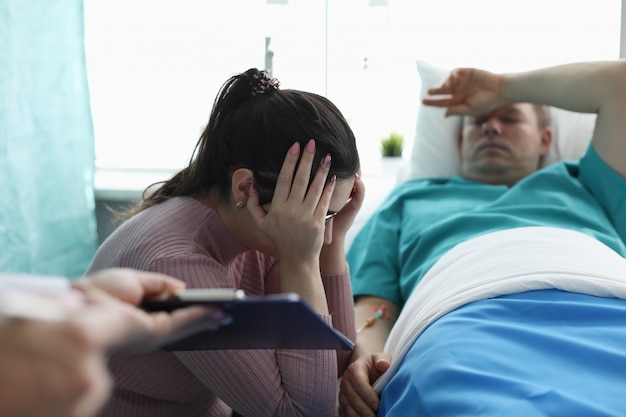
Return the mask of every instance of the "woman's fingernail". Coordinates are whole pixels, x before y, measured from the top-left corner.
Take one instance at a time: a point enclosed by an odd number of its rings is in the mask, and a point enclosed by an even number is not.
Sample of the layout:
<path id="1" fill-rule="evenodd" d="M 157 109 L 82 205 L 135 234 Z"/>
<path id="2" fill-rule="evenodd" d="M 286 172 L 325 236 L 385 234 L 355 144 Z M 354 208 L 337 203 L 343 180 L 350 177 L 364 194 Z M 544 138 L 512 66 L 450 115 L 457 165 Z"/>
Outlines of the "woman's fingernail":
<path id="1" fill-rule="evenodd" d="M 328 184 L 332 186 L 335 185 L 336 179 L 336 175 L 333 175 L 328 183 Z"/>
<path id="2" fill-rule="evenodd" d="M 327 154 L 322 161 L 322 166 L 327 167 L 329 167 L 330 166 L 331 158 L 330 154 Z"/>
<path id="3" fill-rule="evenodd" d="M 315 151 L 315 142 L 312 138 L 307 144 L 306 147 L 306 151 L 310 153 L 314 153 Z"/>
<path id="4" fill-rule="evenodd" d="M 298 155 L 300 151 L 300 146 L 299 142 L 296 142 L 290 147 L 289 152 L 293 155 Z"/>

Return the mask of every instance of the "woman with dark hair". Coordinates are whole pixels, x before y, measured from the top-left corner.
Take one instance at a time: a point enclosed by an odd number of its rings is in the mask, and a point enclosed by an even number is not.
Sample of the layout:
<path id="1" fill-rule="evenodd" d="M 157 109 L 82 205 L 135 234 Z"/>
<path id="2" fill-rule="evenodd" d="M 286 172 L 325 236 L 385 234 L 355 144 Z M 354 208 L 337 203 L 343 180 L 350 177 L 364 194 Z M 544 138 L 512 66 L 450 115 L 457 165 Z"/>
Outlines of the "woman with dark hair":
<path id="1" fill-rule="evenodd" d="M 280 90 L 277 81 L 262 71 L 252 69 L 228 79 L 218 94 L 207 126 L 201 136 L 189 165 L 167 181 L 148 188 L 135 212 L 100 246 L 88 272 L 115 266 L 165 273 L 185 281 L 188 288 L 238 288 L 250 296 L 290 292 L 299 294 L 324 321 L 353 340 L 355 336 L 353 305 L 348 268 L 345 258 L 344 237 L 362 203 L 364 188 L 358 176 L 359 162 L 354 135 L 340 111 L 327 98 L 296 90 Z M 347 366 L 348 354 L 329 350 L 267 350 L 160 351 L 139 355 L 117 353 L 111 357 L 110 367 L 115 377 L 114 393 L 101 415 L 118 417 L 213 416 L 332 416 L 336 414 L 337 379 Z"/>

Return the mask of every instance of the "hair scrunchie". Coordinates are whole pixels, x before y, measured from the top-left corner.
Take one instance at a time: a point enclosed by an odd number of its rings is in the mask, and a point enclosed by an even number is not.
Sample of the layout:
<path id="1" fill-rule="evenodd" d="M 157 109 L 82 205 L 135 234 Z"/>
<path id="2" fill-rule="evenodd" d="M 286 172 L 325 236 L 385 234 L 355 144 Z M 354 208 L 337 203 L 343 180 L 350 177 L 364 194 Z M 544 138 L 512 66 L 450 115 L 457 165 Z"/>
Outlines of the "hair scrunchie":
<path id="1" fill-rule="evenodd" d="M 254 97 L 254 96 L 266 93 L 269 91 L 273 91 L 279 89 L 280 83 L 278 79 L 269 77 L 267 71 L 261 71 L 258 73 L 252 75 L 253 81 L 250 83 L 252 87 L 251 96 Z"/>

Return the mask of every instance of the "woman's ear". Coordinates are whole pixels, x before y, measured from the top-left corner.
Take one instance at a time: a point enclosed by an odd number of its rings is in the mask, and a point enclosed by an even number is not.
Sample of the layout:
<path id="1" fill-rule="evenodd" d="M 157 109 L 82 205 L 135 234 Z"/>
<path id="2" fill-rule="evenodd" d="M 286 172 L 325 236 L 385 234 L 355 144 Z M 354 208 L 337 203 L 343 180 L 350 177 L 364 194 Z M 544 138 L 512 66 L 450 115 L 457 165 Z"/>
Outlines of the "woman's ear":
<path id="1" fill-rule="evenodd" d="M 231 191 L 233 199 L 237 207 L 243 207 L 247 203 L 249 196 L 249 192 L 251 187 L 254 183 L 254 173 L 250 169 L 244 168 L 240 168 L 233 172 L 231 186 Z"/>

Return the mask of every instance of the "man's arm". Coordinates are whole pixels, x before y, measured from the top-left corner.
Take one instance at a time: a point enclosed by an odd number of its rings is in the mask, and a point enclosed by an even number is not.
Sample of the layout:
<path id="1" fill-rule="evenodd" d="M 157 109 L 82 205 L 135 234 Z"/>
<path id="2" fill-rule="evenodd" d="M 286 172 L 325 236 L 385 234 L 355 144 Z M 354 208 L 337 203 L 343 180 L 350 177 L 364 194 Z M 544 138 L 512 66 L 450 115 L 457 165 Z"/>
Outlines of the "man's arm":
<path id="1" fill-rule="evenodd" d="M 374 417 L 379 405 L 379 399 L 371 385 L 388 369 L 391 363 L 391 357 L 383 351 L 386 340 L 399 314 L 399 306 L 390 300 L 373 296 L 359 296 L 355 303 L 355 315 L 357 328 L 362 328 L 357 337 L 357 342 L 351 358 L 352 362 L 343 375 L 340 386 L 339 401 L 339 412 L 342 417 L 363 416 Z M 376 312 L 384 305 L 384 313 L 382 317 L 371 322 L 370 326 L 362 327 Z"/>
<path id="2" fill-rule="evenodd" d="M 623 177 L 626 178 L 626 141 L 624 137 L 626 130 L 626 60 L 586 62 L 563 65 L 519 74 L 504 75 L 502 94 L 507 100 L 536 102 L 550 105 L 573 111 L 598 114 L 592 141 L 595 151 L 603 160 Z"/>
<path id="3" fill-rule="evenodd" d="M 396 303 L 384 298 L 373 296 L 360 296 L 356 298 L 355 307 L 355 314 L 356 326 L 361 329 L 357 336 L 357 351 L 358 356 L 383 351 L 386 340 L 399 314 L 399 307 Z M 382 317 L 374 322 L 370 326 L 363 327 L 363 324 L 370 319 L 381 306 L 384 306 L 384 313 Z"/>
<path id="4" fill-rule="evenodd" d="M 556 66 L 530 71 L 498 75 L 482 70 L 463 68 L 454 70 L 442 86 L 430 89 L 428 94 L 443 94 L 447 97 L 427 98 L 423 104 L 447 107 L 446 115 L 461 114 L 479 115 L 505 104 L 517 102 L 527 102 L 544 104 L 572 111 L 598 114 L 592 142 L 596 152 L 604 161 L 626 179 L 626 141 L 623 136 L 626 131 L 626 60 L 583 62 Z"/>

